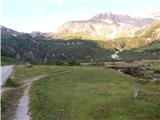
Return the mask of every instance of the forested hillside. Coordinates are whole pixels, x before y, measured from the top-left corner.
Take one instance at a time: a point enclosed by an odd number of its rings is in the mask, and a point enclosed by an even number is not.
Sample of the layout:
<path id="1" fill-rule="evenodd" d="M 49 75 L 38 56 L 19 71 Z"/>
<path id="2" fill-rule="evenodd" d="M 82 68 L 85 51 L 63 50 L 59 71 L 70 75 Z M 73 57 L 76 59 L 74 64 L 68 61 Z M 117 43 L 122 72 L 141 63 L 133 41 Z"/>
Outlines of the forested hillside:
<path id="1" fill-rule="evenodd" d="M 16 36 L 12 34 L 8 33 L 6 33 L 7 28 L 3 28 L 2 31 L 2 56 L 6 56 L 11 57 L 16 59 L 33 63 L 59 64 L 67 64 L 71 62 L 77 63 L 84 62 L 88 62 L 92 59 L 96 61 L 103 61 L 107 59 L 111 59 L 110 55 L 113 53 L 113 50 L 105 49 L 100 47 L 96 42 L 87 40 L 72 39 L 67 41 L 58 39 L 47 40 L 44 38 L 42 36 L 40 40 L 39 37 L 37 37 L 33 38 L 31 35 L 22 33 Z M 11 31 L 10 29 L 7 31 Z"/>

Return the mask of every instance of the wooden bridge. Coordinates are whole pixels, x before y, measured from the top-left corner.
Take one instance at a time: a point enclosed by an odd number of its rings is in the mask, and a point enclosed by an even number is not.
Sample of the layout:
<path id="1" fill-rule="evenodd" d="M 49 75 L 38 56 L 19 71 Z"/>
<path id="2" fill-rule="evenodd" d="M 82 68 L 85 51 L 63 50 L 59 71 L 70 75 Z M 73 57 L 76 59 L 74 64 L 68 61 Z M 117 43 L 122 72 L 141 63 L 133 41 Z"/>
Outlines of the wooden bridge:
<path id="1" fill-rule="evenodd" d="M 140 61 L 133 61 L 131 62 L 121 61 L 119 62 L 105 62 L 104 64 L 106 68 L 113 68 L 117 69 L 115 68 L 120 69 L 133 68 L 138 68 L 142 66 L 142 62 Z"/>

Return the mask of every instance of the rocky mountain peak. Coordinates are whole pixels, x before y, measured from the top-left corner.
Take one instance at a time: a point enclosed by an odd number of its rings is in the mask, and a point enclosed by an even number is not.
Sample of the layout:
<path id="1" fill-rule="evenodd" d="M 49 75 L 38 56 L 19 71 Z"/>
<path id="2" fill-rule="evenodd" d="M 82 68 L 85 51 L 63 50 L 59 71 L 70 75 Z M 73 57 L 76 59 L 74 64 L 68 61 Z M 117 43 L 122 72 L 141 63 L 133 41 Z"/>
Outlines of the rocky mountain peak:
<path id="1" fill-rule="evenodd" d="M 87 20 L 71 21 L 68 22 L 62 25 L 54 34 L 56 34 L 56 36 L 62 36 L 67 38 L 71 36 L 74 37 L 80 37 L 86 39 L 108 39 L 113 39 L 120 36 L 130 36 L 128 37 L 134 36 L 134 32 L 144 26 L 152 23 L 157 20 L 149 17 L 147 18 L 138 18 L 132 17 L 128 15 L 124 14 L 118 14 L 110 12 L 104 12 L 106 13 L 101 13 L 97 14 L 91 18 Z"/>
<path id="2" fill-rule="evenodd" d="M 104 22 L 112 24 L 113 23 L 122 23 L 132 25 L 136 27 L 140 27 L 153 22 L 155 20 L 151 18 L 142 18 L 140 19 L 139 17 L 139 19 L 131 17 L 128 15 L 116 14 L 111 12 L 107 12 L 105 13 L 101 13 L 97 14 L 90 19 L 92 21 L 101 22 L 99 21 L 104 21 Z"/>
<path id="3" fill-rule="evenodd" d="M 129 15 L 125 15 L 115 14 L 111 12 L 104 12 L 106 13 L 101 13 L 97 14 L 90 19 L 90 20 L 99 21 L 109 19 L 107 20 L 115 21 L 119 21 L 119 23 L 121 19 L 131 19 Z"/>

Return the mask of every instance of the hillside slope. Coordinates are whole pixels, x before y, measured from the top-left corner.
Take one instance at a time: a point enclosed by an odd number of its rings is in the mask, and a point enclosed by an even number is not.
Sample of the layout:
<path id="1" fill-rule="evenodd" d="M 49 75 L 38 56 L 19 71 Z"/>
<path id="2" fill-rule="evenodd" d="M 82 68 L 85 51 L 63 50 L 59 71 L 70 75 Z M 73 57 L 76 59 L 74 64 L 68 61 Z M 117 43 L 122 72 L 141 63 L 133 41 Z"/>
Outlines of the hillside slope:
<path id="1" fill-rule="evenodd" d="M 136 60 L 147 59 L 160 59 L 160 40 L 157 40 L 149 44 L 139 48 L 129 50 L 125 50 L 118 54 L 120 55 L 122 59 Z"/>
<path id="2" fill-rule="evenodd" d="M 137 32 L 137 33 L 136 37 L 131 37 L 133 38 L 127 39 L 123 37 L 119 38 L 114 41 L 106 41 L 98 40 L 100 41 L 93 40 L 81 39 L 79 38 L 67 40 L 59 39 L 55 39 L 51 37 L 47 37 L 46 34 L 41 33 L 33 36 L 30 34 L 22 33 L 3 27 L 1 27 L 2 40 L 1 41 L 2 46 L 1 49 L 2 56 L 10 57 L 20 61 L 30 62 L 36 64 L 66 64 L 64 65 L 73 64 L 78 64 L 82 62 L 87 62 L 94 61 L 103 62 L 108 60 L 112 60 L 111 55 L 113 55 L 118 46 L 124 49 L 121 53 L 119 53 L 121 59 L 148 59 L 159 58 L 160 54 L 159 43 L 160 45 L 159 41 L 154 42 L 154 40 L 160 37 L 159 31 L 160 23 L 158 22 L 151 25 L 145 26 L 142 31 Z M 125 49 L 134 48 L 129 50 L 126 50 Z M 135 48 L 140 46 L 140 48 L 135 49 Z M 126 44 L 126 39 L 129 42 L 127 43 Z M 129 45 L 133 45 L 129 47 L 126 46 Z M 150 43 L 153 42 L 153 44 Z"/>
<path id="3" fill-rule="evenodd" d="M 116 38 L 122 36 L 134 36 L 134 32 L 139 28 L 152 23 L 157 20 L 150 18 L 135 18 L 131 17 L 128 15 L 122 15 L 109 12 L 110 13 L 101 13 L 94 16 L 88 20 L 74 21 L 70 21 L 64 24 L 59 28 L 55 34 L 59 37 L 67 39 L 68 38 L 80 37 L 84 39 L 90 39 L 103 40 L 107 40 Z"/>
<path id="4" fill-rule="evenodd" d="M 160 39 L 160 21 L 156 21 L 158 22 L 155 22 L 146 26 L 145 26 L 140 29 L 136 31 L 134 36 L 129 38 L 124 38 L 124 41 L 127 41 L 125 48 L 129 49 L 130 48 L 134 48 L 143 47 L 143 46 L 148 44 L 154 41 L 155 40 L 156 40 Z"/>
<path id="5" fill-rule="evenodd" d="M 32 36 L 28 34 L 22 33 L 16 36 L 14 36 L 8 32 L 6 30 L 11 31 L 11 29 L 8 29 L 3 27 L 2 32 L 2 46 L 1 50 L 3 56 L 6 56 L 14 58 L 18 60 L 27 61 L 25 62 L 53 64 L 58 63 L 56 62 L 63 64 L 61 63 L 67 64 L 72 61 L 83 62 L 89 62 L 91 59 L 103 61 L 107 59 L 111 59 L 110 55 L 113 54 L 113 50 L 105 49 L 99 46 L 96 42 L 87 40 L 71 39 L 73 40 L 64 41 L 66 40 L 57 39 L 45 40 L 48 38 L 42 37 L 37 37 L 33 38 Z"/>

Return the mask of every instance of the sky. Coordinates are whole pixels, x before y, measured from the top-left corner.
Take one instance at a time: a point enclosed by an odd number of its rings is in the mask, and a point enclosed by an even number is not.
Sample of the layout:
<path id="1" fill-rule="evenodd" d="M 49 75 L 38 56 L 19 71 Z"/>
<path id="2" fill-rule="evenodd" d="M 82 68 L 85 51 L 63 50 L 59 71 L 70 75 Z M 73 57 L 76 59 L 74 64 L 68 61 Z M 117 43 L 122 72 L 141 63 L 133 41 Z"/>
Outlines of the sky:
<path id="1" fill-rule="evenodd" d="M 150 13 L 157 11 L 160 11 L 160 0 L 0 0 L 0 7 L 1 11 L 0 18 L 0 24 L 6 27 L 16 30 L 20 32 L 28 32 L 28 33 L 33 31 L 50 32 L 56 31 L 56 29 L 66 22 L 68 21 L 81 20 L 86 20 L 94 16 L 95 14 L 107 12 L 111 12 L 121 14 L 128 14 L 132 16 L 141 16 L 145 14 Z"/>

